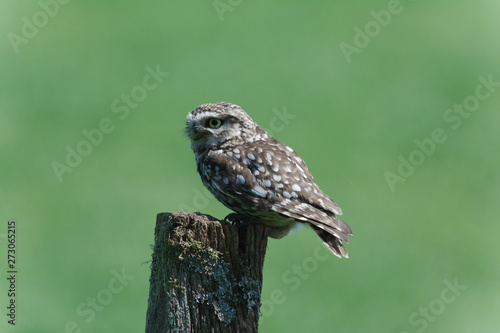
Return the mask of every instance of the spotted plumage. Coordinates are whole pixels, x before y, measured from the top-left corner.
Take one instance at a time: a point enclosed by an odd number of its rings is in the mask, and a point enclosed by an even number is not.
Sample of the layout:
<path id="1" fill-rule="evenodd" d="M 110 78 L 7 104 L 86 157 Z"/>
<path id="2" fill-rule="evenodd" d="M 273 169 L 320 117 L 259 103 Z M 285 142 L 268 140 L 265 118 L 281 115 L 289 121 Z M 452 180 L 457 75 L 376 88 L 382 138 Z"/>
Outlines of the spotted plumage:
<path id="1" fill-rule="evenodd" d="M 268 225 L 270 238 L 280 238 L 285 237 L 298 222 L 310 225 L 322 239 L 324 243 L 335 255 L 348 257 L 342 242 L 349 242 L 348 235 L 352 235 L 352 229 L 337 217 L 343 213 L 338 205 L 319 189 L 305 163 L 293 149 L 273 138 L 252 120 L 248 114 L 239 106 L 226 102 L 200 105 L 188 115 L 186 134 L 191 138 L 191 146 L 196 156 L 197 168 L 203 183 L 215 197 L 227 207 L 249 221 Z"/>

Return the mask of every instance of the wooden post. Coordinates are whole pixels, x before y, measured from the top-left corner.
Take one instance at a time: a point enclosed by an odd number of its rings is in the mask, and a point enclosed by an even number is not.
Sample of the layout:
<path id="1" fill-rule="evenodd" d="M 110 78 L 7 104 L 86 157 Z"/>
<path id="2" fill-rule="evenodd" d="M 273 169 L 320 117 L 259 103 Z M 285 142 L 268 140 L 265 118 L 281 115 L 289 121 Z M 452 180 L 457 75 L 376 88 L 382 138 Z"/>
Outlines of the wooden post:
<path id="1" fill-rule="evenodd" d="M 146 333 L 175 332 L 257 332 L 262 285 L 262 272 L 267 243 L 267 235 L 264 225 L 245 225 L 238 227 L 226 221 L 220 221 L 210 216 L 197 213 L 161 213 L 156 216 L 155 241 L 152 258 L 149 296 L 146 323 Z"/>

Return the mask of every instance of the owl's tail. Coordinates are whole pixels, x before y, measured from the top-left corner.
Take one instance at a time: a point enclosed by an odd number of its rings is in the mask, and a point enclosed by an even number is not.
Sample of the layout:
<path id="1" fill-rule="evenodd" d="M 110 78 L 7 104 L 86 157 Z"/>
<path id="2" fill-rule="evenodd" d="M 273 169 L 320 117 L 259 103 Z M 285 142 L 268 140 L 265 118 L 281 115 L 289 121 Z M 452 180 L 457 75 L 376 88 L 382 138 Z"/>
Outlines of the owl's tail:
<path id="1" fill-rule="evenodd" d="M 347 243 L 349 243 L 348 235 L 352 234 L 352 231 L 348 231 L 345 233 L 341 231 L 336 230 L 335 234 L 329 232 L 321 228 L 316 225 L 312 224 L 311 226 L 318 235 L 322 240 L 324 244 L 328 247 L 333 254 L 340 258 L 342 257 L 348 258 L 348 254 L 342 242 L 343 239 Z"/>

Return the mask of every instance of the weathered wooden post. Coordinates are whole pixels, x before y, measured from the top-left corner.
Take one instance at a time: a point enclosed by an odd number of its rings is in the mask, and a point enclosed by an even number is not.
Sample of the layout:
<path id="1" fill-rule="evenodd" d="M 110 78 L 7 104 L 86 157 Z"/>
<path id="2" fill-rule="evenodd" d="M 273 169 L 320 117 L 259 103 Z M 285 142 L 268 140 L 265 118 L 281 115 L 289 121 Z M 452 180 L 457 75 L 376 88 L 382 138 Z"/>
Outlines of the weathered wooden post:
<path id="1" fill-rule="evenodd" d="M 267 236 L 265 227 L 261 225 L 251 225 L 237 226 L 225 221 L 220 221 L 210 216 L 197 213 L 160 213 L 157 217 L 155 232 L 155 241 L 152 258 L 149 297 L 146 324 L 146 333 L 175 332 L 257 332 L 262 285 L 262 272 L 267 243 Z"/>

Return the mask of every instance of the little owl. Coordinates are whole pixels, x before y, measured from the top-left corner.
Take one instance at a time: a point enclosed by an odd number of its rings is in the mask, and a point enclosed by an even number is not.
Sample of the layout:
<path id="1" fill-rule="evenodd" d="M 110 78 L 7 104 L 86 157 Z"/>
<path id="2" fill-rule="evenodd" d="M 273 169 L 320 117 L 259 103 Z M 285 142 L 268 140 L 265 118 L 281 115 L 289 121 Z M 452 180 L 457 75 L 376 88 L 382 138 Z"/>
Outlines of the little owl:
<path id="1" fill-rule="evenodd" d="M 201 105 L 188 114 L 186 133 L 191 140 L 191 145 L 196 157 L 197 169 L 203 183 L 215 197 L 227 207 L 237 213 L 242 220 L 267 225 L 271 238 L 281 238 L 287 235 L 298 222 L 310 225 L 330 250 L 338 257 L 349 257 L 342 242 L 349 242 L 348 235 L 352 235 L 352 229 L 338 217 L 342 212 L 338 205 L 319 189 L 305 163 L 293 149 L 275 139 L 254 122 L 244 110 L 237 105 L 226 102 Z"/>

